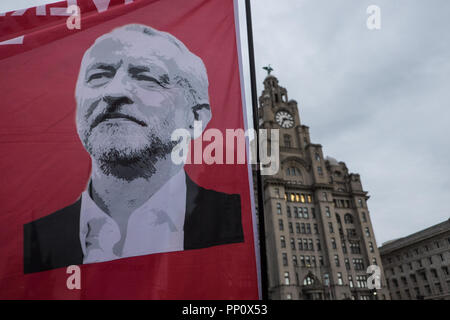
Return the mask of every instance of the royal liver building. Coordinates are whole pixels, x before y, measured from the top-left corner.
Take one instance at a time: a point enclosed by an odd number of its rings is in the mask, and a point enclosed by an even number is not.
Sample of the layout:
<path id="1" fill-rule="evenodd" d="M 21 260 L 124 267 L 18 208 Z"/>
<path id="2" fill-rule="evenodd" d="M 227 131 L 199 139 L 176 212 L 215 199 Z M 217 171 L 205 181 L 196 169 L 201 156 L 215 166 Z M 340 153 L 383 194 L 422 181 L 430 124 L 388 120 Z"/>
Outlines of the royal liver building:
<path id="1" fill-rule="evenodd" d="M 277 175 L 263 176 L 265 223 L 269 299 L 390 299 L 384 275 L 367 204 L 369 197 L 367 192 L 363 190 L 359 174 L 350 173 L 344 162 L 339 162 L 332 158 L 324 158 L 321 145 L 311 142 L 309 128 L 301 123 L 296 101 L 288 99 L 287 90 L 279 85 L 277 78 L 269 74 L 264 81 L 264 89 L 259 99 L 259 122 L 261 128 L 279 129 L 280 145 L 280 168 Z M 368 288 L 367 278 L 371 275 L 366 272 L 369 265 L 378 265 L 381 270 L 381 289 L 376 290 Z"/>

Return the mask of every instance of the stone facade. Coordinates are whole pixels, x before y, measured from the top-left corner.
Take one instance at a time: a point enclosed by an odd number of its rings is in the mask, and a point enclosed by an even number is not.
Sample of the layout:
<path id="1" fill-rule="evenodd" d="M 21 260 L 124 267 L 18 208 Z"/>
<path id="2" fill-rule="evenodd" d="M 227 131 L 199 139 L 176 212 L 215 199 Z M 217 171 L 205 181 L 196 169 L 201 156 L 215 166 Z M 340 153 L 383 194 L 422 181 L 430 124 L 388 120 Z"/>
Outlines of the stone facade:
<path id="1" fill-rule="evenodd" d="M 276 77 L 268 75 L 264 81 L 264 89 L 259 99 L 259 120 L 260 128 L 269 129 L 279 129 L 280 145 L 280 169 L 276 175 L 263 176 L 265 228 L 269 293 L 269 299 L 390 299 L 381 267 L 381 290 L 367 289 L 367 278 L 371 275 L 366 272 L 368 266 L 373 264 L 382 265 L 374 234 L 367 205 L 368 193 L 364 191 L 358 174 L 350 173 L 344 162 L 339 162 L 323 155 L 322 146 L 311 142 L 309 128 L 301 123 L 296 101 L 288 99 L 287 90 L 279 85 Z"/>
<path id="2" fill-rule="evenodd" d="M 383 265 L 385 266 L 385 271 L 388 284 L 392 299 L 399 300 L 434 299 L 439 299 L 450 300 L 450 219 L 441 223 L 408 236 L 395 240 L 384 243 L 380 250 Z"/>

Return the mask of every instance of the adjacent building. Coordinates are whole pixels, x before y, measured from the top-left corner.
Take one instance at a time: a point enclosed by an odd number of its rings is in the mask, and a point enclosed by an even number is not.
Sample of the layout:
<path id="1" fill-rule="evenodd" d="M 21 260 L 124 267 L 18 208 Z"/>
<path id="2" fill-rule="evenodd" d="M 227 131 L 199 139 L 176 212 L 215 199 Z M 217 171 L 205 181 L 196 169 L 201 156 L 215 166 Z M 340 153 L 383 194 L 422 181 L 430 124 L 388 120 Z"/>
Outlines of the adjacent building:
<path id="1" fill-rule="evenodd" d="M 388 286 L 392 299 L 399 300 L 432 299 L 439 299 L 450 300 L 450 219 L 443 222 L 403 238 L 387 242 L 379 249 L 385 270 Z"/>
<path id="2" fill-rule="evenodd" d="M 280 86 L 277 78 L 269 74 L 264 81 L 264 89 L 259 99 L 259 124 L 262 129 L 278 129 L 280 140 L 280 168 L 277 174 L 263 177 L 265 225 L 269 295 L 269 299 L 359 299 L 390 299 L 386 284 L 368 207 L 368 193 L 363 189 L 360 174 L 350 173 L 345 163 L 323 155 L 322 146 L 311 141 L 308 127 L 301 123 L 296 100 L 289 100 L 287 90 Z M 380 266 L 381 288 L 377 290 L 369 289 L 367 280 L 370 275 L 366 271 L 369 265 L 376 265 Z"/>

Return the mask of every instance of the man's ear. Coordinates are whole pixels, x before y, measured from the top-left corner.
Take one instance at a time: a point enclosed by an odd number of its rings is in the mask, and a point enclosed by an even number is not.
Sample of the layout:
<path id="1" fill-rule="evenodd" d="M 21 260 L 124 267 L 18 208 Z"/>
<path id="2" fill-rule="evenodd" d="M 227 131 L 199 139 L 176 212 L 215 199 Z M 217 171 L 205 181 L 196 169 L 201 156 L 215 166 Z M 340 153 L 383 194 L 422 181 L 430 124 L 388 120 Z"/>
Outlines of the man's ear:
<path id="1" fill-rule="evenodd" d="M 189 123 L 188 130 L 192 138 L 193 139 L 194 139 L 198 138 L 205 129 L 212 117 L 211 109 L 209 104 L 199 104 L 191 108 L 191 112 L 192 112 L 189 117 Z M 194 121 L 198 121 L 202 124 L 201 133 L 198 132 L 198 130 L 194 131 Z"/>

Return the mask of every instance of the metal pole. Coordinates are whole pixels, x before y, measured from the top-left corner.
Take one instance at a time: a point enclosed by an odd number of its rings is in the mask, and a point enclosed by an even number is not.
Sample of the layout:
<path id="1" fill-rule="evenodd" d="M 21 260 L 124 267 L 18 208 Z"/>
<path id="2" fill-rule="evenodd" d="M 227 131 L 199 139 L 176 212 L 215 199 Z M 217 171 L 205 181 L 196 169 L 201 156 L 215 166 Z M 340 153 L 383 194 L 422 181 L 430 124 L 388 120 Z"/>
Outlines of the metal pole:
<path id="1" fill-rule="evenodd" d="M 253 110 L 253 125 L 256 132 L 256 168 L 257 188 L 258 198 L 257 196 L 258 206 L 259 230 L 259 240 L 261 264 L 261 284 L 262 300 L 268 300 L 268 286 L 267 263 L 266 249 L 265 234 L 264 213 L 263 191 L 259 154 L 259 133 L 258 112 L 256 82 L 255 70 L 254 53 L 253 41 L 252 24 L 250 0 L 245 0 L 246 14 L 247 32 L 249 55 L 250 76 L 251 82 L 252 110 Z"/>

